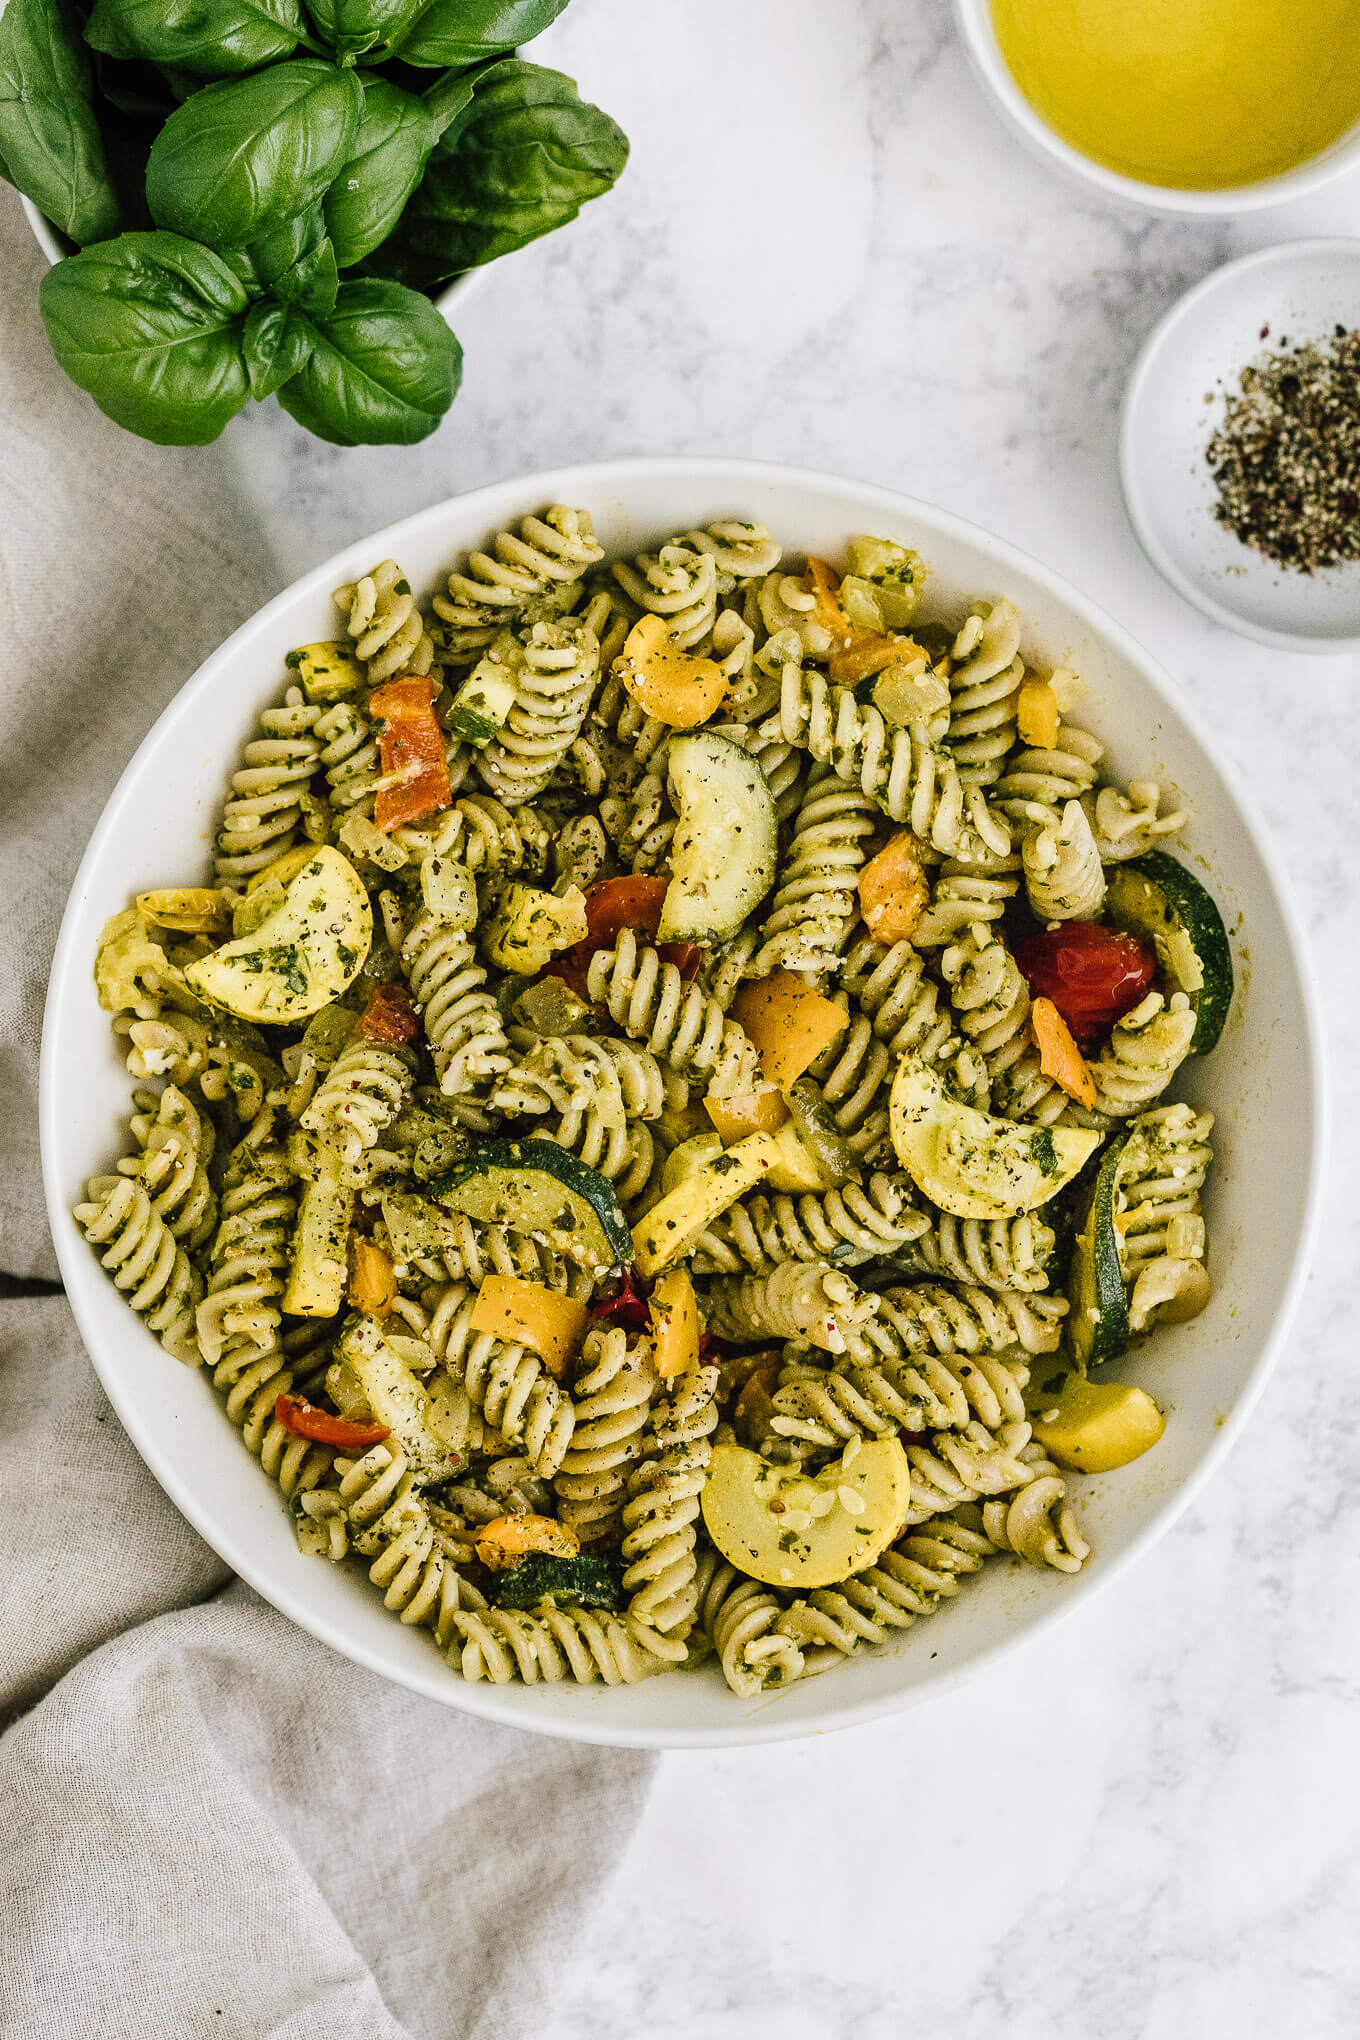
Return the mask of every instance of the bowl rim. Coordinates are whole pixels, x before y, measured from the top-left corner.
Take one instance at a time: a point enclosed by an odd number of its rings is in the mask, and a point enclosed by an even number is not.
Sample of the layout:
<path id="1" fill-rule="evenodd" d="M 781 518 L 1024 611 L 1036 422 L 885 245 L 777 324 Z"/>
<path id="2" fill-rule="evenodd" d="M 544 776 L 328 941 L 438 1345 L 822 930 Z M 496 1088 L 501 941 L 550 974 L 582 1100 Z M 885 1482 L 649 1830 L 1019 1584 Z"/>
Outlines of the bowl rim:
<path id="1" fill-rule="evenodd" d="M 991 0 L 953 0 L 955 23 L 974 72 L 1018 137 L 1069 177 L 1112 198 L 1161 214 L 1212 217 L 1255 211 L 1305 196 L 1360 162 L 1360 118 L 1326 150 L 1287 171 L 1244 185 L 1212 189 L 1154 185 L 1108 168 L 1065 141 L 1044 121 L 1021 91 L 1001 51 L 992 25 Z"/>
<path id="2" fill-rule="evenodd" d="M 1298 1251 L 1252 1370 L 1201 1462 L 1118 1556 L 1072 1579 L 1067 1590 L 1016 1633 L 982 1649 L 964 1665 L 927 1675 L 910 1688 L 858 1701 L 833 1702 L 793 1721 L 771 1707 L 754 1716 L 735 1714 L 730 1727 L 658 1730 L 600 1717 L 566 1717 L 546 1708 L 533 1719 L 502 1700 L 497 1686 L 458 1680 L 435 1657 L 429 1670 L 393 1666 L 379 1650 L 341 1634 L 285 1581 L 281 1583 L 243 1554 L 232 1526 L 214 1515 L 189 1466 L 161 1451 L 140 1420 L 141 1403 L 106 1376 L 97 1355 L 100 1313 L 68 1295 L 90 1362 L 135 1448 L 182 1515 L 238 1576 L 315 1638 L 380 1676 L 442 1704 L 523 1731 L 607 1746 L 657 1749 L 758 1746 L 865 1724 L 945 1694 L 1038 1639 L 1110 1583 L 1163 1536 L 1222 1463 L 1256 1406 L 1294 1318 L 1316 1242 L 1328 1145 L 1325 1069 L 1317 994 L 1295 907 L 1274 851 L 1233 768 L 1161 667 L 1127 630 L 1060 576 L 1008 541 L 925 501 L 843 475 L 736 457 L 638 456 L 517 476 L 442 501 L 352 543 L 291 583 L 239 625 L 177 691 L 138 746 L 104 805 L 73 879 L 49 972 L 39 1073 L 40 1138 L 45 1202 L 62 1277 L 76 1267 L 79 1243 L 57 1173 L 55 1126 L 63 1106 L 58 1014 L 68 976 L 88 969 L 88 957 L 75 955 L 81 894 L 104 854 L 104 836 L 164 724 L 191 719 L 194 705 L 259 628 L 298 597 L 330 590 L 364 558 L 398 553 L 407 534 L 444 518 L 455 503 L 465 516 L 513 487 L 527 502 L 571 500 L 579 490 L 625 495 L 633 482 L 710 481 L 716 498 L 742 487 L 818 487 L 852 496 L 857 510 L 911 520 L 967 544 L 984 544 L 1002 575 L 1010 568 L 1035 577 L 1082 622 L 1134 665 L 1167 709 L 1201 744 L 1238 810 L 1280 914 L 1285 950 L 1305 1015 L 1309 1172 L 1298 1231 Z"/>
<path id="3" fill-rule="evenodd" d="M 1201 586 L 1181 566 L 1179 556 L 1165 545 L 1151 520 L 1142 483 L 1141 414 L 1149 386 L 1164 351 L 1173 346 L 1183 324 L 1201 303 L 1232 287 L 1241 276 L 1297 262 L 1341 256 L 1360 270 L 1360 237 L 1316 236 L 1290 242 L 1276 243 L 1221 264 L 1184 293 L 1164 313 L 1140 347 L 1125 386 L 1118 441 L 1118 465 L 1125 510 L 1137 540 L 1151 564 L 1176 591 L 1208 617 L 1234 633 L 1277 650 L 1324 657 L 1360 654 L 1360 632 L 1324 637 L 1260 624 L 1242 615 Z"/>
<path id="4" fill-rule="evenodd" d="M 50 266 L 54 266 L 74 252 L 61 233 L 30 198 L 20 192 L 20 203 L 34 237 Z M 455 309 L 463 305 L 483 288 L 493 264 L 486 264 L 466 272 L 444 288 L 432 300 L 447 320 Z"/>

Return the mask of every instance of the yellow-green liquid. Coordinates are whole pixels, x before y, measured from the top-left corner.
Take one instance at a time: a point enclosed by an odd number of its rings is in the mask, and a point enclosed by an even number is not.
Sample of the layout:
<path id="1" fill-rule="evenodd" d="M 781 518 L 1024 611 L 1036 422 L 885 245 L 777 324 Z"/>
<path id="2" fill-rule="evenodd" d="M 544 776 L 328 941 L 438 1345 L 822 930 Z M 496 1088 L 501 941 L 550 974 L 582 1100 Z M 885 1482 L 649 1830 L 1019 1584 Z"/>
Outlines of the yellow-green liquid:
<path id="1" fill-rule="evenodd" d="M 1248 184 L 1287 171 L 1323 151 L 1360 119 L 1360 0 L 991 0 L 997 38 L 1016 82 L 1046 124 L 1085 155 L 1125 175 L 1160 186 L 1209 189 Z"/>

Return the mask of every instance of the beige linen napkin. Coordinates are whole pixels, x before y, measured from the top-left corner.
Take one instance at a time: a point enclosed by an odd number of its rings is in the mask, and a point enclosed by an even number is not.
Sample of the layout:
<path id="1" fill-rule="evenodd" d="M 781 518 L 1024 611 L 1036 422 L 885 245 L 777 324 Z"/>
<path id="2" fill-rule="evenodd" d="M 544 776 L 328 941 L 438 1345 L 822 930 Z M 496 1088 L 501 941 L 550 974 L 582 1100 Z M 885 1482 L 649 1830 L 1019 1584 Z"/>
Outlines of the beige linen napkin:
<path id="1" fill-rule="evenodd" d="M 102 1394 L 61 1296 L 0 1299 L 0 1742 L 0 2031 L 7 2040 L 350 2040 L 511 2040 L 539 2029 L 595 1896 L 635 1825 L 650 1770 L 644 1756 L 564 1745 L 487 1726 L 383 1683 L 297 1630 L 236 1581 L 178 1515 L 138 1460 Z M 0 1273 L 56 1276 L 39 1187 L 36 1060 L 48 965 L 66 892 L 95 817 L 137 741 L 201 657 L 276 588 L 277 576 L 215 450 L 155 449 L 114 429 L 63 378 L 48 354 L 36 306 L 41 263 L 11 193 L 0 194 L 0 738 Z"/>

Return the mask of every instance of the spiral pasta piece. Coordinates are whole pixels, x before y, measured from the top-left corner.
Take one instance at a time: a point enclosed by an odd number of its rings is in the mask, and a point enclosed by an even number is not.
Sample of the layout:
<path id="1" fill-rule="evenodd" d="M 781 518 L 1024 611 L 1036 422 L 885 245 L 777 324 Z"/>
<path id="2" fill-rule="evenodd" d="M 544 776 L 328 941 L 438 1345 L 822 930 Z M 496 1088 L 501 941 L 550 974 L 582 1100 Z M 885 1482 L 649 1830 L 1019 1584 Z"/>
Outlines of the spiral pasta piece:
<path id="1" fill-rule="evenodd" d="M 575 1426 L 575 1411 L 571 1401 L 545 1371 L 541 1358 L 516 1345 L 507 1345 L 489 1333 L 473 1332 L 470 1322 L 477 1292 L 466 1284 L 450 1284 L 431 1300 L 428 1341 L 439 1362 L 464 1386 L 472 1403 L 511 1446 L 520 1446 L 537 1472 L 550 1479 L 560 1468 Z"/>
<path id="2" fill-rule="evenodd" d="M 281 1316 L 279 1301 L 284 1289 L 297 1202 L 293 1176 L 283 1149 L 267 1139 L 260 1142 L 248 1135 L 231 1156 L 220 1194 L 220 1215 L 210 1251 L 207 1290 L 197 1309 L 198 1340 L 204 1356 L 213 1365 L 233 1350 L 250 1348 L 262 1353 L 277 1349 Z"/>
<path id="3" fill-rule="evenodd" d="M 906 1520 L 912 1527 L 976 1499 L 1012 1493 L 1033 1478 L 1032 1470 L 1021 1454 L 1030 1440 L 1030 1424 L 1020 1421 L 1004 1423 L 995 1434 L 975 1420 L 960 1430 L 934 1433 L 928 1443 L 908 1443 L 905 1448 L 910 1470 L 910 1498 Z"/>
<path id="4" fill-rule="evenodd" d="M 730 1206 L 696 1242 L 691 1258 L 695 1273 L 735 1273 L 744 1268 L 765 1274 L 784 1262 L 832 1262 L 845 1267 L 897 1252 L 926 1231 L 930 1220 L 913 1206 L 907 1179 L 874 1173 L 865 1184 L 851 1183 L 839 1189 L 799 1196 L 754 1194 Z"/>
<path id="5" fill-rule="evenodd" d="M 1127 1118 L 1149 1106 L 1165 1089 L 1188 1054 L 1197 1019 L 1185 993 L 1175 991 L 1169 1000 L 1154 990 L 1116 1024 L 1110 1038 L 1090 1067 L 1097 1094 L 1095 1121 Z M 1086 1124 L 1083 1108 L 1069 1103 L 1062 1117 Z"/>
<path id="6" fill-rule="evenodd" d="M 600 805 L 601 819 L 621 862 L 636 873 L 654 874 L 667 864 L 678 820 L 667 797 L 665 775 L 666 755 L 662 752 L 628 795 L 602 797 Z"/>
<path id="7" fill-rule="evenodd" d="M 1048 1265 L 1056 1245 L 1053 1229 L 1036 1213 L 1000 1220 L 961 1219 L 941 1212 L 908 1246 L 898 1252 L 894 1263 L 918 1273 L 994 1290 L 1041 1292 L 1048 1288 Z"/>
<path id="8" fill-rule="evenodd" d="M 523 873 L 536 877 L 545 871 L 553 838 L 549 826 L 533 807 L 525 803 L 513 811 L 487 793 L 462 795 L 432 821 L 399 827 L 392 833 L 398 844 L 420 862 L 429 856 L 459 864 L 474 875 L 502 877 Z"/>
<path id="9" fill-rule="evenodd" d="M 929 903 L 913 931 L 911 941 L 918 950 L 937 948 L 958 938 L 968 927 L 995 923 L 1002 919 L 1009 903 L 1018 894 L 1020 857 L 997 860 L 998 868 L 977 872 L 948 860 L 941 866 Z"/>
<path id="10" fill-rule="evenodd" d="M 198 1015 L 166 1008 L 153 1018 L 121 1017 L 114 1022 L 114 1033 L 128 1040 L 127 1069 L 138 1083 L 165 1077 L 180 1088 L 200 1077 L 208 1062 L 212 1029 L 209 1022 Z"/>
<path id="11" fill-rule="evenodd" d="M 781 1627 L 785 1606 L 771 1588 L 743 1575 L 708 1548 L 697 1556 L 695 1584 L 697 1624 L 717 1656 L 725 1682 L 737 1697 L 751 1700 L 766 1691 L 781 1688 L 836 1661 L 831 1651 L 806 1651 Z"/>
<path id="12" fill-rule="evenodd" d="M 972 1283 L 952 1288 L 939 1281 L 888 1288 L 877 1295 L 874 1315 L 853 1329 L 848 1345 L 856 1359 L 890 1358 L 933 1350 L 942 1355 L 960 1353 L 971 1356 L 1007 1353 L 1018 1347 L 1027 1355 L 1043 1355 L 1057 1350 L 1068 1305 L 1065 1297 L 990 1290 Z"/>
<path id="13" fill-rule="evenodd" d="M 513 810 L 540 794 L 570 749 L 586 716 L 599 663 L 599 644 L 592 630 L 577 618 L 534 624 L 523 637 L 498 640 L 488 658 L 499 652 L 514 679 L 515 697 L 499 735 L 474 755 L 473 766 L 489 792 Z"/>
<path id="14" fill-rule="evenodd" d="M 334 601 L 345 614 L 346 625 L 357 656 L 365 663 L 368 686 L 375 687 L 399 675 L 423 676 L 432 670 L 434 647 L 415 603 L 409 582 L 396 561 L 387 559 L 351 584 L 345 584 L 334 591 Z"/>
<path id="15" fill-rule="evenodd" d="M 428 912 L 418 918 L 404 936 L 401 954 L 413 1001 L 421 1018 L 443 1095 L 451 1097 L 478 1090 L 510 1068 L 512 1059 L 498 1005 L 486 987 L 487 975 L 466 935 L 450 922 Z"/>
<path id="16" fill-rule="evenodd" d="M 354 810 L 371 816 L 374 796 L 382 778 L 377 731 L 373 723 L 354 701 L 342 700 L 321 712 L 313 728 L 319 744 L 317 763 L 325 775 L 329 805 L 342 819 Z"/>
<path id="17" fill-rule="evenodd" d="M 669 1640 L 683 1642 L 693 1624 L 697 1609 L 696 1528 L 718 1415 L 716 1401 L 718 1370 L 713 1366 L 696 1366 L 651 1406 L 644 1459 L 627 1477 L 628 1497 L 622 1512 L 623 1590 L 629 1595 L 628 1616 Z"/>
<path id="18" fill-rule="evenodd" d="M 289 688 L 283 704 L 261 711 L 258 735 L 246 745 L 241 766 L 233 774 L 215 850 L 214 869 L 219 884 L 239 886 L 300 840 L 305 800 L 310 800 L 310 783 L 321 762 L 322 744 L 317 733 L 322 710 L 306 702 L 299 688 Z"/>
<path id="19" fill-rule="evenodd" d="M 859 914 L 857 879 L 877 826 L 878 809 L 868 795 L 825 772 L 810 781 L 799 807 L 781 879 L 764 926 L 764 939 L 754 964 L 755 975 L 765 975 L 780 967 L 808 973 L 836 970 Z"/>
<path id="20" fill-rule="evenodd" d="M 196 1366 L 202 1357 L 196 1341 L 194 1311 L 202 1291 L 202 1280 L 164 1221 L 157 1215 L 145 1186 L 119 1174 L 92 1177 L 86 1185 L 85 1199 L 74 1207 L 74 1217 L 118 1287 L 172 1356 Z"/>
<path id="21" fill-rule="evenodd" d="M 211 1122 L 203 1118 L 188 1096 L 173 1083 L 161 1095 L 137 1094 L 138 1111 L 133 1115 L 132 1130 L 142 1152 L 119 1163 L 119 1173 L 138 1178 L 151 1196 L 153 1208 L 179 1243 L 191 1251 L 202 1245 L 215 1229 L 218 1203 L 208 1178 L 206 1163 L 211 1159 L 214 1138 Z"/>
<path id="22" fill-rule="evenodd" d="M 929 1062 L 937 1060 L 953 1032 L 947 1010 L 942 1010 L 938 989 L 925 974 L 924 959 L 909 941 L 899 941 L 885 951 L 866 937 L 855 944 L 845 959 L 841 982 L 871 1023 L 874 1034 L 885 1043 L 891 1059 L 909 1053 Z"/>
<path id="23" fill-rule="evenodd" d="M 629 1473 L 642 1457 L 647 1436 L 647 1419 L 656 1385 L 654 1375 L 638 1352 L 630 1353 L 623 1329 L 596 1326 L 586 1335 L 573 1392 L 576 1418 L 572 1439 L 553 1482 L 560 1519 L 575 1531 L 584 1550 L 614 1547 L 620 1538 Z"/>
<path id="24" fill-rule="evenodd" d="M 958 1025 L 985 1062 L 994 1109 L 1006 1116 L 1047 1126 L 1067 1116 L 1068 1097 L 1042 1070 L 1030 1023 L 1029 985 L 1005 945 L 982 925 L 966 930 L 959 941 L 946 947 L 939 962 Z"/>
<path id="25" fill-rule="evenodd" d="M 992 1432 L 1004 1422 L 1022 1422 L 1026 1414 L 1022 1392 L 1029 1375 L 1024 1364 L 990 1355 L 902 1354 L 873 1363 L 841 1358 L 830 1368 L 821 1368 L 796 1359 L 786 1361 L 773 1397 L 770 1429 L 774 1438 L 816 1448 L 839 1449 L 855 1437 L 886 1438 L 900 1432 L 960 1430 L 976 1420 Z"/>
<path id="26" fill-rule="evenodd" d="M 852 1018 L 846 1030 L 817 1057 L 809 1068 L 838 1132 L 847 1139 L 863 1166 L 873 1166 L 889 1153 L 889 1104 L 892 1064 L 891 1049 L 876 1037 L 870 1021 L 861 1011 Z"/>
<path id="27" fill-rule="evenodd" d="M 1075 1574 L 1091 1552 L 1067 1496 L 1067 1482 L 1040 1445 L 1033 1441 L 1018 1454 L 1029 1475 L 1024 1485 L 1007 1497 L 987 1499 L 975 1506 L 985 1535 L 998 1550 L 1012 1552 L 1033 1565 Z"/>
<path id="28" fill-rule="evenodd" d="M 640 947 L 632 930 L 623 930 L 611 950 L 598 950 L 590 962 L 587 981 L 589 998 L 605 1004 L 614 1022 L 631 1038 L 645 1042 L 653 1055 L 681 1076 L 706 1078 L 709 1090 L 718 1096 L 734 1096 L 757 1090 L 761 1082 L 757 1052 L 739 1024 L 726 1016 L 718 1001 L 695 984 L 685 987 L 675 963 L 663 962 L 653 946 Z"/>
<path id="29" fill-rule="evenodd" d="M 581 1034 L 537 1037 L 515 1029 L 511 1040 L 528 1051 L 498 1082 L 492 1096 L 493 1107 L 510 1117 L 591 1107 L 602 1118 L 619 1125 L 630 1117 L 657 1119 L 672 1101 L 682 1107 L 688 1098 L 685 1082 L 664 1071 L 650 1051 L 625 1042 Z"/>
<path id="30" fill-rule="evenodd" d="M 852 690 L 836 688 L 817 670 L 789 664 L 783 673 L 779 725 L 784 740 L 800 744 L 845 780 L 858 785 L 893 820 L 904 823 L 942 855 L 965 862 L 1009 854 L 1012 836 L 1004 816 L 992 808 L 980 786 L 964 786 L 951 753 L 926 741 L 922 724 L 906 729 L 890 727 L 878 709 L 857 702 Z"/>
<path id="31" fill-rule="evenodd" d="M 1011 757 L 994 785 L 993 796 L 1004 813 L 1016 812 L 1020 819 L 1030 819 L 1030 807 L 1035 804 L 1056 811 L 1072 799 L 1080 799 L 1094 787 L 1105 747 L 1089 733 L 1072 725 L 1062 724 L 1052 748 L 1028 747 Z"/>
<path id="32" fill-rule="evenodd" d="M 712 557 L 718 574 L 720 591 L 725 594 L 741 589 L 742 584 L 769 575 L 779 563 L 781 549 L 764 524 L 729 518 L 713 520 L 708 525 L 690 530 L 678 541 Z"/>
<path id="33" fill-rule="evenodd" d="M 766 1339 L 801 1340 L 831 1353 L 842 1353 L 863 1335 L 879 1306 L 879 1298 L 861 1292 L 849 1276 L 825 1264 L 787 1262 L 759 1275 L 717 1278 L 710 1284 L 706 1298 L 710 1331 L 722 1338 L 749 1343 Z"/>
<path id="34" fill-rule="evenodd" d="M 571 761 L 586 793 L 599 801 L 600 819 L 611 836 L 628 814 L 627 799 L 642 778 L 655 770 L 663 778 L 665 748 L 672 733 L 667 726 L 651 716 L 629 695 L 616 674 L 606 677 L 570 751 Z"/>
<path id="35" fill-rule="evenodd" d="M 1024 837 L 1022 855 L 1026 890 L 1033 912 L 1044 921 L 1096 919 L 1103 905 L 1106 888 L 1103 867 L 1088 817 L 1080 801 L 1069 801 L 1057 815 Z"/>
<path id="36" fill-rule="evenodd" d="M 1025 669 L 1019 656 L 1020 620 L 1013 604 L 1004 599 L 968 619 L 952 646 L 953 669 L 949 677 L 951 704 L 946 741 L 965 785 L 988 786 L 998 778 L 1015 740 L 1019 692 Z"/>
<path id="37" fill-rule="evenodd" d="M 911 1531 L 870 1567 L 834 1587 L 815 1590 L 786 1610 L 779 1629 L 803 1646 L 829 1648 L 849 1657 L 862 1647 L 880 1644 L 955 1598 L 967 1578 L 977 1574 L 994 1548 L 985 1536 L 951 1519 L 936 1519 L 925 1528 Z"/>
<path id="38" fill-rule="evenodd" d="M 1086 795 L 1083 802 L 1091 822 L 1101 861 L 1115 862 L 1145 854 L 1184 826 L 1186 816 L 1183 809 L 1161 810 L 1166 791 L 1157 780 L 1131 780 L 1126 789 L 1105 785 Z"/>
<path id="39" fill-rule="evenodd" d="M 447 593 L 436 592 L 431 605 L 441 622 L 440 649 L 453 663 L 470 663 L 536 600 L 553 594 L 569 600 L 580 577 L 604 557 L 588 512 L 554 503 L 539 516 L 525 516 L 516 531 L 500 531 L 485 551 L 475 551 L 447 577 Z"/>
<path id="40" fill-rule="evenodd" d="M 585 1685 L 599 1680 L 610 1687 L 635 1683 L 666 1668 L 673 1660 L 654 1651 L 658 1638 L 643 1625 L 606 1611 L 545 1606 L 535 1613 L 496 1608 L 455 1613 L 452 1620 L 455 1637 L 447 1656 L 451 1667 L 467 1680 L 506 1684 L 517 1678 L 525 1684 L 571 1680 Z"/>
<path id="41" fill-rule="evenodd" d="M 641 553 L 630 561 L 615 561 L 611 571 L 619 586 L 640 611 L 661 615 L 676 646 L 690 649 L 710 634 L 716 617 L 719 577 L 715 555 L 680 538 L 662 545 L 655 554 Z"/>
<path id="42" fill-rule="evenodd" d="M 327 1141 L 346 1165 L 352 1166 L 375 1146 L 382 1131 L 395 1119 L 409 1095 L 412 1079 L 410 1055 L 356 1035 L 339 1055 L 300 1118 L 300 1125 Z"/>

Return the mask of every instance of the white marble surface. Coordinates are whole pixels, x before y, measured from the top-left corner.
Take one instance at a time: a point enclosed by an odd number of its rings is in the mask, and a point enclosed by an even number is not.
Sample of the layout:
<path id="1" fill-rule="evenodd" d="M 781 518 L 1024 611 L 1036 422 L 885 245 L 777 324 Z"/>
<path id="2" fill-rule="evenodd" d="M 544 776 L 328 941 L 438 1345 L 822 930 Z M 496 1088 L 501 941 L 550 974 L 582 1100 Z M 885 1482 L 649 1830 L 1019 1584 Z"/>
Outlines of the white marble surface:
<path id="1" fill-rule="evenodd" d="M 1360 183 L 1240 223 L 1176 223 L 1107 208 L 1059 181 L 1007 139 L 966 71 L 944 0 L 579 1 L 545 47 L 628 127 L 635 153 L 623 185 L 571 230 L 508 263 L 459 320 L 468 359 L 463 397 L 440 433 L 415 451 L 336 452 L 306 438 L 272 408 L 232 427 L 223 449 L 277 554 L 280 585 L 347 539 L 462 487 L 563 461 L 651 451 L 733 452 L 806 463 L 903 487 L 980 521 L 1060 568 L 1141 635 L 1210 715 L 1275 835 L 1313 942 L 1333 1047 L 1333 1157 L 1326 1233 L 1290 1353 L 1226 1471 L 1150 1557 L 1046 1643 L 947 1702 L 820 1743 L 664 1759 L 648 1817 L 564 1989 L 549 2040 L 795 2040 L 947 2032 L 957 2040 L 1178 2040 L 1189 2033 L 1340 2040 L 1360 2030 L 1360 1824 L 1359 1425 L 1354 1396 L 1360 896 L 1354 840 L 1360 677 L 1356 661 L 1278 657 L 1215 630 L 1163 586 L 1138 552 L 1121 512 L 1114 457 L 1119 392 L 1138 343 L 1179 292 L 1229 255 L 1282 238 L 1355 229 Z"/>

